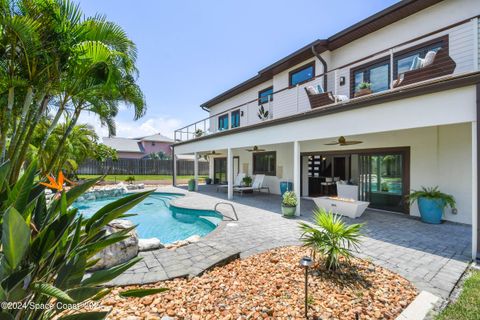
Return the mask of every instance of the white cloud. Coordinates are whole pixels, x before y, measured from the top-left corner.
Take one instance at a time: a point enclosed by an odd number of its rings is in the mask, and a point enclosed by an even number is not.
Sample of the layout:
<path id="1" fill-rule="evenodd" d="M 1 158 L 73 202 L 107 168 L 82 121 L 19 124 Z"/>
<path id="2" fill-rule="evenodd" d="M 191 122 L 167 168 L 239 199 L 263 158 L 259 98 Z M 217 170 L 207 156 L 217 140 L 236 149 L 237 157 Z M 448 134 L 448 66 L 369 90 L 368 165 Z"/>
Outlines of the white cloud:
<path id="1" fill-rule="evenodd" d="M 135 121 L 130 121 L 116 120 L 116 135 L 119 137 L 137 137 L 160 133 L 173 139 L 174 131 L 182 126 L 182 121 L 176 118 L 167 116 L 163 117 L 145 117 Z M 92 126 L 100 137 L 104 137 L 108 136 L 108 132 L 107 128 L 101 126 L 97 116 L 91 113 L 85 113 L 80 116 L 78 123 L 85 123 Z"/>

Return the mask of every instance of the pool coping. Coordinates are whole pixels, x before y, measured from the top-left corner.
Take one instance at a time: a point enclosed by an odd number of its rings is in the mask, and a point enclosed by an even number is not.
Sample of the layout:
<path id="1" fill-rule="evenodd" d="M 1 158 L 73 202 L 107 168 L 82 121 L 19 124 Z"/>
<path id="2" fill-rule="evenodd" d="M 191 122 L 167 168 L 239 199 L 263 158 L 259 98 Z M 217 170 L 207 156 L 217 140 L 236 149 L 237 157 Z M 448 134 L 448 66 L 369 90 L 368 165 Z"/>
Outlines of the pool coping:
<path id="1" fill-rule="evenodd" d="M 141 261 L 115 279 L 106 284 L 109 286 L 118 286 L 141 285 L 153 283 L 179 278 L 193 277 L 198 276 L 211 269 L 217 266 L 224 265 L 236 259 L 240 258 L 240 251 L 232 248 L 230 246 L 212 241 L 218 233 L 222 231 L 228 223 L 235 222 L 226 220 L 222 213 L 222 218 L 217 227 L 198 241 L 179 247 L 169 249 L 165 248 L 139 252 L 137 255 L 143 258 Z M 183 192 L 183 190 L 172 187 L 162 187 L 154 189 L 156 193 L 166 193 L 179 195 L 180 197 L 170 200 L 170 204 L 178 208 L 192 210 L 216 211 L 212 208 L 208 208 L 206 205 L 196 206 L 191 206 L 191 200 L 188 206 L 180 200 L 188 201 L 195 197 L 195 193 Z M 172 192 L 165 190 L 175 190 Z"/>

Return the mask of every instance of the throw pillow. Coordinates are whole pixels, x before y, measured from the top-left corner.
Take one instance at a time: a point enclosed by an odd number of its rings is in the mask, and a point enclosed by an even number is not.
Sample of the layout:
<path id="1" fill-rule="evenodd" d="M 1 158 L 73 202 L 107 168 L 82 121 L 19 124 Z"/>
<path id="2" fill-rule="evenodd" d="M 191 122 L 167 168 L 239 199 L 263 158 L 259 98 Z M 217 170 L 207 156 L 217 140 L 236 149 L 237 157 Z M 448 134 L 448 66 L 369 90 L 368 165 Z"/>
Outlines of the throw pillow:
<path id="1" fill-rule="evenodd" d="M 426 55 L 424 60 L 423 61 L 422 67 L 426 67 L 432 64 L 434 61 L 436 54 L 436 52 L 434 51 L 429 51 Z"/>
<path id="2" fill-rule="evenodd" d="M 421 66 L 422 68 L 423 60 L 424 59 L 422 59 L 417 56 L 416 55 L 412 62 L 410 69 L 411 70 L 415 70 L 420 68 Z"/>
<path id="3" fill-rule="evenodd" d="M 318 93 L 324 93 L 325 92 L 321 84 L 319 84 L 318 83 L 317 88 Z"/>
<path id="4" fill-rule="evenodd" d="M 318 94 L 317 89 L 316 90 L 313 86 L 309 86 L 307 87 L 306 88 L 307 92 L 311 95 L 313 95 Z"/>

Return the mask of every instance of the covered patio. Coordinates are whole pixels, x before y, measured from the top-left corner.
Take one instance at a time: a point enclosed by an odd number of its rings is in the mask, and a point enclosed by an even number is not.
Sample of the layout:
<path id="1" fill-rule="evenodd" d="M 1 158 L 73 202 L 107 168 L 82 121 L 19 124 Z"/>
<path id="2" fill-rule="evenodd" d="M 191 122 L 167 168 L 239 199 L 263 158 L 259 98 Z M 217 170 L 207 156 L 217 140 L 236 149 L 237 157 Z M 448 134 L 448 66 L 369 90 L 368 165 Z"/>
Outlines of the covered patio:
<path id="1" fill-rule="evenodd" d="M 439 225 L 423 224 L 418 218 L 402 214 L 368 209 L 362 217 L 354 220 L 345 217 L 346 223 L 364 223 L 363 232 L 364 236 L 360 251 L 356 255 L 362 258 L 370 259 L 375 263 L 398 273 L 411 281 L 421 290 L 426 290 L 443 298 L 447 298 L 471 260 L 471 226 L 452 222 L 445 222 Z M 239 222 L 231 224 L 214 232 L 211 237 L 206 237 L 211 241 L 220 241 L 226 245 L 233 246 L 241 252 L 241 256 L 248 256 L 275 247 L 292 244 L 299 244 L 298 238 L 300 234 L 297 225 L 299 221 L 311 222 L 314 203 L 308 199 L 301 199 L 301 215 L 293 219 L 286 219 L 281 216 L 280 206 L 281 200 L 280 196 L 275 194 L 257 193 L 242 196 L 235 194 L 232 200 L 227 200 L 228 194 L 224 191 L 217 192 L 215 185 L 199 185 L 198 192 L 190 193 L 197 195 L 197 204 L 206 207 L 212 207 L 219 202 L 229 202 L 233 204 L 239 216 Z M 226 215 L 232 215 L 231 209 L 226 206 L 218 208 Z"/>

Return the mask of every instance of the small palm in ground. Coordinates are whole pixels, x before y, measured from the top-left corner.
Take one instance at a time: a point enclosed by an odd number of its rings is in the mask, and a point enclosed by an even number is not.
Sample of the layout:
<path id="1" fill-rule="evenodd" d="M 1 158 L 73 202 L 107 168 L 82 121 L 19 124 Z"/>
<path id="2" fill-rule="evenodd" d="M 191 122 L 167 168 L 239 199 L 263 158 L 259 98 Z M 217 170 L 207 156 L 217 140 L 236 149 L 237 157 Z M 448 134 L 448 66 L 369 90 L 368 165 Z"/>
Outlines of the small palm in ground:
<path id="1" fill-rule="evenodd" d="M 300 239 L 306 247 L 310 247 L 315 253 L 318 253 L 325 258 L 325 262 L 327 270 L 336 270 L 340 265 L 340 258 L 343 257 L 347 260 L 351 258 L 353 250 L 357 250 L 360 243 L 361 230 L 362 224 L 357 224 L 347 225 L 340 216 L 326 211 L 323 209 L 317 209 L 314 213 L 314 226 L 304 223 L 300 223 L 300 228 L 303 232 Z"/>

